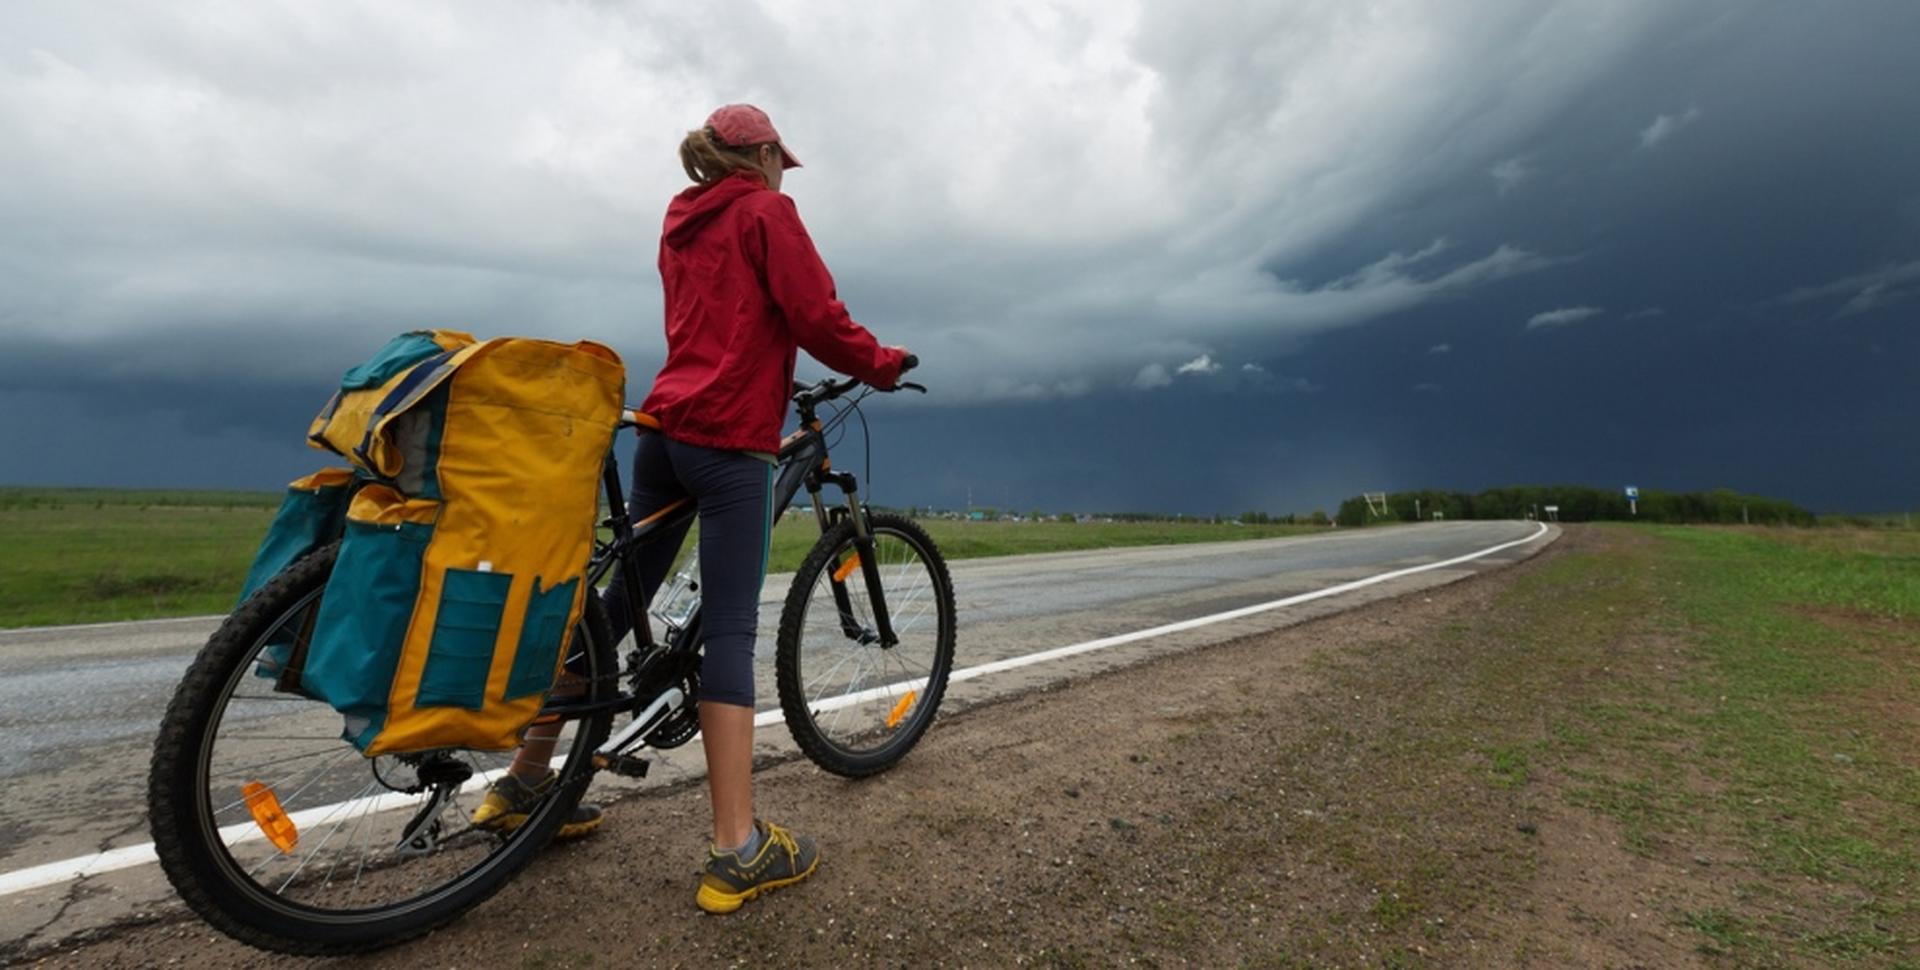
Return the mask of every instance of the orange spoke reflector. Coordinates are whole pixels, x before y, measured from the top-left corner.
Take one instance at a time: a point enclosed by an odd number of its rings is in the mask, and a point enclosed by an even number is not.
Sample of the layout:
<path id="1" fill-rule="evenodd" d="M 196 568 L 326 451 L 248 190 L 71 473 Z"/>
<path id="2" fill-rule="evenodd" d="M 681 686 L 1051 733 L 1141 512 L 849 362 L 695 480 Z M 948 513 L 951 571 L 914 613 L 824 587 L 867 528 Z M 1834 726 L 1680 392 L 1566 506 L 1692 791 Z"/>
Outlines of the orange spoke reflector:
<path id="1" fill-rule="evenodd" d="M 894 729 L 911 708 L 917 697 L 917 691 L 909 690 L 892 709 L 887 716 L 885 723 L 888 729 Z"/>
<path id="2" fill-rule="evenodd" d="M 241 790 L 248 809 L 259 828 L 282 853 L 291 853 L 297 843 L 298 835 L 295 824 L 284 811 L 272 790 L 260 781 L 248 781 Z"/>
<path id="3" fill-rule="evenodd" d="M 860 564 L 860 556 L 856 551 L 848 559 L 837 567 L 831 576 L 835 582 L 843 582 Z"/>

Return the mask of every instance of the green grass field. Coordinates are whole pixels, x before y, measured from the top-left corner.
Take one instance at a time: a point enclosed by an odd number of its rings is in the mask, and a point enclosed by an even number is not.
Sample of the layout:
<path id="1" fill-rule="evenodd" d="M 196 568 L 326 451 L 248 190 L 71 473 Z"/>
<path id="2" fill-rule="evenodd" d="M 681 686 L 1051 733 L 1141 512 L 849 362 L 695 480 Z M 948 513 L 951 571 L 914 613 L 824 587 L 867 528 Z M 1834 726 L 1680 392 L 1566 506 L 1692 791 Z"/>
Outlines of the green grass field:
<path id="1" fill-rule="evenodd" d="M 1407 640 L 1326 652 L 1318 662 L 1333 677 L 1324 701 L 1291 713 L 1306 734 L 1267 762 L 1281 771 L 1272 784 L 1330 808 L 1301 823 L 1280 812 L 1260 836 L 1295 848 L 1295 857 L 1327 853 L 1360 902 L 1326 919 L 1327 953 L 1350 955 L 1356 942 L 1387 950 L 1386 966 L 1864 966 L 1920 969 L 1920 533 L 1830 528 L 1657 527 L 1611 524 L 1578 526 L 1483 605 L 1414 630 Z"/>
<path id="2" fill-rule="evenodd" d="M 279 498 L 267 493 L 177 492 L 90 490 L 0 489 L 0 627 L 8 627 L 213 613 L 228 610 L 243 581 L 255 547 L 271 521 Z"/>
<path id="3" fill-rule="evenodd" d="M 1628 852 L 1718 884 L 1665 916 L 1692 935 L 1697 953 L 1744 967 L 1848 963 L 1907 966 L 1920 949 L 1920 766 L 1914 759 L 1920 728 L 1920 533 L 1863 530 L 1658 527 L 1598 526 L 1620 538 L 1598 553 L 1567 556 L 1515 586 L 1497 612 L 1502 651 L 1488 655 L 1467 692 L 1485 695 L 1466 744 L 1486 759 L 1490 784 L 1518 788 L 1542 776 L 1558 779 L 1567 802 L 1612 819 Z M 1490 725 L 1484 715 L 1505 700 L 1518 713 L 1513 722 Z M 1461 630 L 1464 643 L 1486 643 L 1492 630 Z"/>
<path id="4" fill-rule="evenodd" d="M 1905 532 L 1658 529 L 1669 544 L 1679 628 L 1697 643 L 1702 664 L 1662 719 L 1698 746 L 1674 768 L 1692 767 L 1717 783 L 1704 810 L 1672 770 L 1648 772 L 1645 786 L 1603 784 L 1624 802 L 1624 818 L 1668 819 L 1674 825 L 1710 825 L 1716 816 L 1749 847 L 1760 878 L 1741 890 L 1754 905 L 1689 914 L 1689 923 L 1710 939 L 1712 949 L 1756 965 L 1812 958 L 1845 962 L 1920 956 L 1920 767 L 1913 744 L 1920 725 L 1920 534 Z M 1820 885 L 1825 919 L 1798 920 L 1789 914 L 1806 903 L 1796 884 Z"/>
<path id="5" fill-rule="evenodd" d="M 279 502 L 278 493 L 0 488 L 0 628 L 220 613 L 229 609 Z M 1190 523 L 1029 523 L 922 520 L 950 560 L 1092 548 L 1264 538 L 1319 531 L 1318 527 L 1274 525 L 1243 526 Z M 775 528 L 769 568 L 773 573 L 794 570 L 819 534 L 809 520 L 788 517 Z"/>
<path id="6" fill-rule="evenodd" d="M 1884 959 L 1920 953 L 1920 907 L 1920 767 L 1913 759 L 1920 684 L 1920 533 L 1846 530 L 1759 530 L 1661 528 L 1653 531 L 1665 545 L 1647 591 L 1667 605 L 1656 613 L 1670 632 L 1694 645 L 1686 677 L 1628 703 L 1596 705 L 1585 719 L 1599 740 L 1640 756 L 1588 776 L 1586 789 L 1593 803 L 1622 822 L 1630 839 L 1650 854 L 1704 832 L 1720 833 L 1746 848 L 1756 878 L 1739 887 L 1734 904 L 1688 913 L 1683 920 L 1703 936 L 1701 950 L 1754 965 Z M 1809 904 L 1803 886 L 1821 886 L 1814 914 L 1792 915 Z"/>

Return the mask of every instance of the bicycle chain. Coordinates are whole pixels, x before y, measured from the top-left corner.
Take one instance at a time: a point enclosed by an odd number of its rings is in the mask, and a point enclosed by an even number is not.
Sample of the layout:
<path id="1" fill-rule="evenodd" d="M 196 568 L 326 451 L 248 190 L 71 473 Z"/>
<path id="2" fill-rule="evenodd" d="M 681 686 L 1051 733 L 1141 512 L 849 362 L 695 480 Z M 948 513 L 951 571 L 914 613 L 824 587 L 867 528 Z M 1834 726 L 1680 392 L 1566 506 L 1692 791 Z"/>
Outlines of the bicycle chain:
<path id="1" fill-rule="evenodd" d="M 688 701 L 648 734 L 646 745 L 658 749 L 668 749 L 686 744 L 699 730 L 697 704 L 692 701 L 698 697 L 700 654 L 683 651 L 677 644 L 659 645 L 655 651 L 643 657 L 637 650 L 626 655 L 624 673 L 630 691 L 635 697 L 654 698 L 672 686 L 678 686 Z"/>
<path id="2" fill-rule="evenodd" d="M 680 686 L 686 699 L 682 706 L 651 732 L 647 739 L 647 746 L 662 750 L 678 747 L 690 741 L 699 730 L 698 704 L 698 673 L 690 670 L 683 678 Z"/>

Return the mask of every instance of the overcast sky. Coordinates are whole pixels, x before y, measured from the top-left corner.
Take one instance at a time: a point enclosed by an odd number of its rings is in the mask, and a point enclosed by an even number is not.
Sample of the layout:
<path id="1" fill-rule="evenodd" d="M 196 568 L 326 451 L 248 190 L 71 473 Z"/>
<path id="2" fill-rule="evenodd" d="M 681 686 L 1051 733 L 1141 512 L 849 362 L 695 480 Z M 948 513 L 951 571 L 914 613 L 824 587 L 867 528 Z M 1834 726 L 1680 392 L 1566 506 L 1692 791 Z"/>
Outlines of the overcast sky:
<path id="1" fill-rule="evenodd" d="M 1553 482 L 1766 491 L 1830 511 L 1920 506 L 1920 71 L 1912 66 L 1920 6 L 1906 2 L 1575 2 L 753 3 L 247 3 L 8 3 L 0 22 L 0 482 L 272 487 L 323 462 L 300 438 L 339 373 L 396 331 L 428 326 L 606 341 L 624 354 L 637 401 L 663 354 L 655 247 L 664 202 L 685 183 L 673 149 L 719 103 L 759 103 L 807 165 L 786 179 L 857 320 L 921 354 L 933 396 L 872 405 L 879 502 L 1180 511 L 1305 511 L 1363 490 Z"/>

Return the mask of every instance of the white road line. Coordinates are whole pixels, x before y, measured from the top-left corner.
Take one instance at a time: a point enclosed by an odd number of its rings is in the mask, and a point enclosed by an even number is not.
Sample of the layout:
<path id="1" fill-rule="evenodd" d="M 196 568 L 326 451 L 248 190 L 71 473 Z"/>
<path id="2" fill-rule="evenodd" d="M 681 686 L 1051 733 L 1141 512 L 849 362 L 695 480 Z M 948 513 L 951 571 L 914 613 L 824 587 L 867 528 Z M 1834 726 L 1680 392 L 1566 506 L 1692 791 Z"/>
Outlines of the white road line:
<path id="1" fill-rule="evenodd" d="M 1411 575 L 1460 564 L 1535 541 L 1549 531 L 1545 523 L 1537 523 L 1537 531 L 1528 537 L 1497 545 L 1455 558 L 1392 571 L 1293 596 L 1187 620 L 991 662 L 953 671 L 948 678 L 951 683 L 1194 629 L 1333 596 Z M 815 711 L 827 711 L 878 699 L 899 686 L 889 684 L 825 701 L 814 706 Z M 782 711 L 775 709 L 756 716 L 754 723 L 758 726 L 782 721 Z"/>
<path id="2" fill-rule="evenodd" d="M 0 874 L 0 897 L 158 861 L 154 845 L 149 842 Z M 388 792 L 334 804 L 317 806 L 291 813 L 288 819 L 301 828 L 324 821 L 343 809 L 350 813 L 363 810 L 367 814 L 418 805 L 418 797 L 404 793 Z M 265 839 L 264 833 L 252 822 L 240 822 L 222 826 L 219 831 L 229 845 Z M 491 783 L 503 769 L 479 772 L 460 787 L 462 793 L 477 792 Z M 554 759 L 556 764 L 564 763 L 564 757 Z"/>
<path id="3" fill-rule="evenodd" d="M 0 628 L 0 636 L 16 634 L 36 634 L 53 632 L 80 631 L 113 628 L 126 628 L 143 625 L 202 623 L 223 621 L 227 614 L 153 618 L 147 619 L 26 627 Z"/>
<path id="4" fill-rule="evenodd" d="M 1535 541 L 1549 532 L 1543 522 L 1532 535 L 1446 560 L 1395 570 L 1297 595 L 1178 622 L 1000 660 L 952 671 L 949 682 L 957 682 L 1216 624 L 1337 595 L 1411 575 L 1462 564 Z M 157 861 L 153 843 L 143 843 L 0 874 L 0 897 Z M 880 687 L 824 702 L 816 709 L 829 710 L 869 701 L 885 694 L 889 687 Z M 777 707 L 755 716 L 756 727 L 781 722 L 782 712 Z M 341 806 L 336 805 L 304 810 L 295 817 L 317 817 Z"/>

